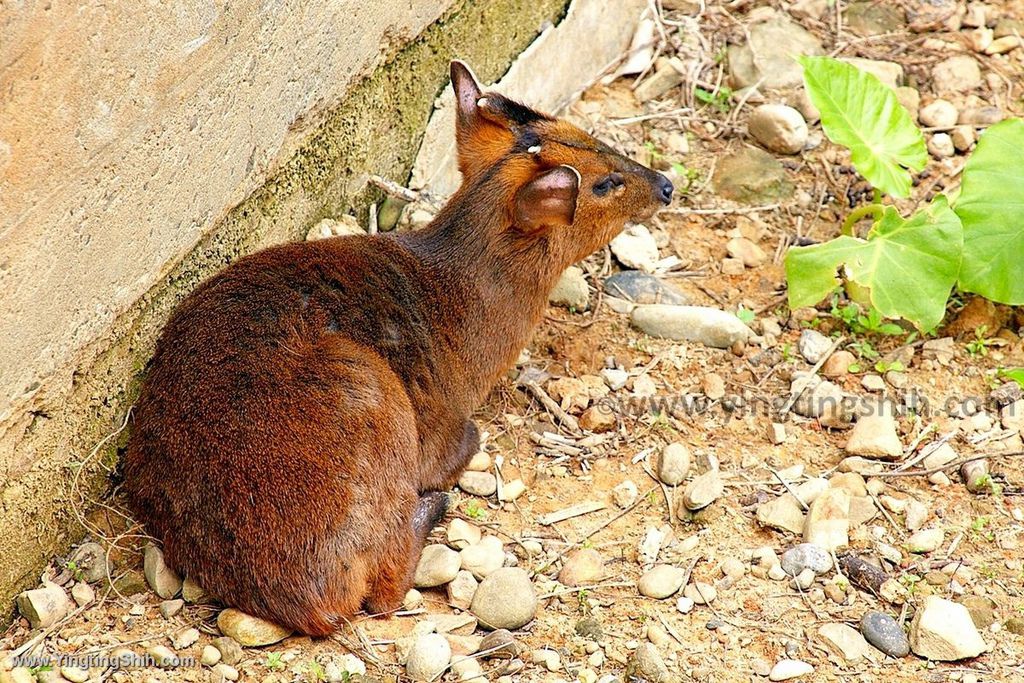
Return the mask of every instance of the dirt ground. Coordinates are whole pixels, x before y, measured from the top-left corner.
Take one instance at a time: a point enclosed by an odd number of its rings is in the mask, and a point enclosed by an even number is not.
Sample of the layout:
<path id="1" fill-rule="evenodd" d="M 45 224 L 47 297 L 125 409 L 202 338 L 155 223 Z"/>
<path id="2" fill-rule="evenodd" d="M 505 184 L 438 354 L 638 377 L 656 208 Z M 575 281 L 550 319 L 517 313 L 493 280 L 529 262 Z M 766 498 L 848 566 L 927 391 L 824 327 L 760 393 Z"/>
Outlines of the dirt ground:
<path id="1" fill-rule="evenodd" d="M 454 491 L 452 514 L 503 540 L 507 561 L 529 571 L 541 604 L 533 621 L 513 634 L 521 647 L 519 658 L 481 658 L 485 680 L 548 681 L 627 680 L 627 667 L 641 643 L 654 642 L 671 681 L 765 681 L 767 670 L 784 658 L 812 665 L 803 681 L 1024 681 L 1024 636 L 1011 633 L 1006 622 L 1024 616 L 1024 466 L 1019 435 L 1001 428 L 990 394 L 1000 384 L 998 369 L 1024 366 L 1023 314 L 955 294 L 945 327 L 930 338 L 914 333 L 887 336 L 850 328 L 826 301 L 815 310 L 788 310 L 782 260 L 789 245 L 834 237 L 849 207 L 870 195 L 843 151 L 822 138 L 820 125 L 810 127 L 819 144 L 794 156 L 777 155 L 794 190 L 788 197 L 750 205 L 731 202 L 716 194 L 715 167 L 727 155 L 751 143 L 745 120 L 757 103 L 786 101 L 787 93 L 724 92 L 730 73 L 724 57 L 727 44 L 742 44 L 749 27 L 769 7 L 818 37 L 828 54 L 898 62 L 925 105 L 938 94 L 930 89 L 932 67 L 952 54 L 971 54 L 968 26 L 921 19 L 922 9 L 969 15 L 963 2 L 881 3 L 903 18 L 895 28 L 873 36 L 855 33 L 827 6 L 817 19 L 812 3 L 761 3 L 736 0 L 689 12 L 685 2 L 666 2 L 654 29 L 659 53 L 697 65 L 691 76 L 656 99 L 638 103 L 633 89 L 651 76 L 647 72 L 596 85 L 569 111 L 570 118 L 632 156 L 670 173 L 681 190 L 672 206 L 648 222 L 662 258 L 677 257 L 656 273 L 696 305 L 751 312 L 755 341 L 726 350 L 651 338 L 633 327 L 602 284 L 605 276 L 624 268 L 608 249 L 581 264 L 591 291 L 589 311 L 552 307 L 520 364 L 502 381 L 476 419 L 504 483 L 521 477 L 527 491 L 510 503 Z M 806 329 L 821 331 L 855 356 L 860 367 L 829 379 L 851 394 L 868 395 L 861 381 L 901 357 L 904 370 L 886 375 L 882 394 L 899 402 L 916 391 L 933 409 L 900 416 L 898 424 L 907 459 L 946 435 L 960 458 L 987 454 L 992 486 L 980 494 L 970 493 L 954 468 L 947 483 L 931 483 L 919 468 L 882 461 L 874 485 L 874 518 L 850 527 L 850 550 L 876 560 L 908 593 L 901 605 L 847 584 L 835 600 L 835 573 L 824 574 L 806 591 L 758 572 L 751 551 L 768 546 L 779 556 L 801 538 L 757 523 L 756 507 L 787 493 L 778 472 L 792 485 L 837 473 L 850 432 L 777 407 L 790 396 L 793 374 L 813 369 L 797 349 Z M 0 639 L 0 650 L 42 653 L 107 652 L 124 645 L 140 652 L 189 626 L 200 629 L 199 641 L 179 651 L 195 657 L 217 636 L 217 606 L 190 603 L 168 620 L 141 578 L 140 531 L 123 518 L 116 491 L 88 519 L 110 551 L 117 590 L 96 585 L 96 599 L 40 634 L 18 619 Z M 268 647 L 247 649 L 232 669 L 245 681 L 328 680 L 340 655 L 354 653 L 378 681 L 407 680 L 395 647 L 428 614 L 456 614 L 443 587 L 422 590 L 424 604 L 387 619 L 361 617 L 332 639 L 293 637 Z M 961 602 L 966 595 L 990 599 L 991 623 L 978 626 L 989 651 L 957 662 L 930 662 L 914 655 L 849 661 L 825 647 L 818 630 L 827 623 L 858 625 L 866 610 L 880 610 L 907 624 L 927 594 Z M 593 376 L 616 366 L 628 372 L 628 383 L 602 400 L 614 407 L 615 427 L 596 435 L 581 435 L 522 385 L 526 377 L 550 394 L 557 378 Z M 656 563 L 684 568 L 689 581 L 715 586 L 718 597 L 683 614 L 675 596 L 659 600 L 640 595 L 636 583 L 645 570 L 640 547 L 663 531 Z M 712 504 L 692 514 L 677 505 L 687 485 L 665 486 L 653 473 L 665 445 L 685 443 L 695 461 L 689 479 L 717 463 L 725 490 Z M 1009 115 L 1022 115 L 1024 47 L 1001 56 L 975 55 L 987 77 L 976 95 Z M 909 535 L 900 506 L 880 504 L 884 498 L 924 503 L 928 526 L 944 530 L 944 543 L 929 553 L 902 550 Z M 896 204 L 905 212 L 942 189 L 956 186 L 965 155 L 931 159 L 909 199 Z M 89 680 L 204 681 L 224 676 L 198 664 L 163 670 L 91 670 Z M 567 587 L 557 580 L 566 555 L 578 548 L 594 548 L 604 562 L 599 580 Z M 747 236 L 767 254 L 764 264 L 723 273 L 728 241 Z M 991 3 L 989 20 L 1024 19 L 1024 3 Z M 546 525 L 542 516 L 592 501 L 594 510 Z M 60 557 L 47 576 L 69 588 L 77 578 Z M 989 421 L 953 409 L 967 397 L 977 397 Z M 623 508 L 612 490 L 629 480 L 639 494 Z M 935 352 L 924 342 L 951 336 L 951 356 Z M 746 565 L 742 576 L 725 577 L 722 564 L 732 558 Z M 898 548 L 898 558 L 880 559 L 879 543 Z M 769 434 L 773 423 L 784 425 L 784 438 L 775 444 Z M 43 667 L 37 680 L 63 680 Z M 555 650 L 558 662 L 548 659 L 534 650 Z M 442 527 L 430 542 L 446 543 Z M 652 386 L 659 401 L 643 401 Z M 700 407 L 687 410 L 686 396 Z"/>

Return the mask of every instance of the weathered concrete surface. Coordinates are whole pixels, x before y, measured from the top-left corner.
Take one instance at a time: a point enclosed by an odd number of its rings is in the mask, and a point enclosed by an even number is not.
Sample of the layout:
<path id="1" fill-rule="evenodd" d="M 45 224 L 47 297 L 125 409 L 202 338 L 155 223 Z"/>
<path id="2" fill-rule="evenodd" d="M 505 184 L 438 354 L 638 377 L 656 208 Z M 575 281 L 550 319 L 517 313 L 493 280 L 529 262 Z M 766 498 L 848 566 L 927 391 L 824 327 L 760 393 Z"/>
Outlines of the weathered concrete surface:
<path id="1" fill-rule="evenodd" d="M 598 80 L 626 53 L 642 13 L 648 6 L 647 0 L 572 0 L 563 22 L 549 28 L 519 57 L 500 81 L 487 88 L 518 100 L 545 112 L 559 113 L 584 89 Z M 440 196 L 450 195 L 458 188 L 459 179 L 455 151 L 454 120 L 454 95 L 450 84 L 438 100 L 438 105 L 429 123 L 414 167 L 410 185 L 418 189 L 426 188 Z"/>
<path id="2" fill-rule="evenodd" d="M 315 220 L 344 212 L 366 199 L 364 180 L 370 172 L 400 178 L 407 174 L 435 98 L 447 79 L 448 59 L 465 57 L 485 79 L 495 79 L 548 22 L 560 19 L 567 0 L 388 0 L 384 2 L 205 3 L 158 16 L 153 6 L 89 7 L 79 15 L 65 16 L 64 4 L 3 14 L 0 24 L 0 433 L 0 599 L 33 581 L 41 563 L 64 550 L 82 532 L 71 509 L 89 509 L 85 497 L 107 488 L 120 436 L 92 449 L 121 424 L 160 327 L 175 304 L 201 281 L 243 253 L 301 235 Z"/>

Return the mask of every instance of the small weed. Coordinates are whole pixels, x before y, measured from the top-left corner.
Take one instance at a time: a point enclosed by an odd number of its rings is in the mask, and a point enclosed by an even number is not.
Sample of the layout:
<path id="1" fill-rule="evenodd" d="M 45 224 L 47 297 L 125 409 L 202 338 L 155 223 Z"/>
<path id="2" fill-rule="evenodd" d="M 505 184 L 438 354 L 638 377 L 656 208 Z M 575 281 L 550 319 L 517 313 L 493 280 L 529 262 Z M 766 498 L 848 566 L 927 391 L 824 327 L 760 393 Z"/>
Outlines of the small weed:
<path id="1" fill-rule="evenodd" d="M 987 325 L 981 325 L 975 332 L 975 339 L 967 343 L 965 346 L 966 351 L 972 358 L 983 357 L 987 356 L 989 347 L 997 343 L 996 339 L 986 337 L 987 329 Z"/>
<path id="2" fill-rule="evenodd" d="M 71 573 L 77 581 L 82 581 L 84 576 L 83 570 L 79 567 L 75 561 L 68 561 L 62 566 Z"/>
<path id="3" fill-rule="evenodd" d="M 306 670 L 307 678 L 311 683 L 316 683 L 327 680 L 326 672 L 322 664 L 314 660 L 309 663 Z"/>
<path id="4" fill-rule="evenodd" d="M 880 354 L 868 340 L 861 340 L 856 342 L 851 343 L 850 347 L 861 359 L 869 361 L 874 361 L 880 358 Z"/>
<path id="5" fill-rule="evenodd" d="M 702 103 L 713 107 L 724 114 L 731 109 L 730 98 L 732 94 L 732 90 L 727 87 L 722 87 L 714 92 L 709 91 L 699 87 L 694 88 L 694 95 L 695 99 Z"/>
<path id="6" fill-rule="evenodd" d="M 905 330 L 897 324 L 891 322 L 887 322 L 877 309 L 870 308 L 865 315 L 859 305 L 852 302 L 841 305 L 839 303 L 838 296 L 833 296 L 830 315 L 840 321 L 854 334 L 875 334 L 883 336 L 898 336 L 904 334 Z"/>
<path id="7" fill-rule="evenodd" d="M 487 515 L 486 509 L 480 505 L 478 501 L 474 499 L 470 499 L 465 504 L 463 509 L 465 514 L 469 517 L 475 520 L 479 520 L 484 519 Z"/>
<path id="8" fill-rule="evenodd" d="M 900 582 L 906 587 L 908 595 L 913 596 L 915 593 L 917 584 L 921 582 L 922 578 L 912 574 L 904 574 L 900 576 Z"/>
<path id="9" fill-rule="evenodd" d="M 283 653 L 279 652 L 267 652 L 266 654 L 265 665 L 269 670 L 276 671 L 285 669 L 285 664 L 282 658 Z"/>
<path id="10" fill-rule="evenodd" d="M 875 363 L 874 369 L 880 374 L 884 374 L 891 371 L 894 372 L 904 372 L 906 368 L 903 363 L 897 360 L 889 361 L 880 360 Z"/>
<path id="11" fill-rule="evenodd" d="M 991 518 L 988 516 L 979 516 L 971 523 L 971 529 L 975 537 L 984 539 L 992 543 L 995 539 L 995 533 L 989 526 L 991 522 Z"/>
<path id="12" fill-rule="evenodd" d="M 736 317 L 740 319 L 744 324 L 749 325 L 754 322 L 756 316 L 754 311 L 744 308 L 740 306 L 736 313 Z"/>

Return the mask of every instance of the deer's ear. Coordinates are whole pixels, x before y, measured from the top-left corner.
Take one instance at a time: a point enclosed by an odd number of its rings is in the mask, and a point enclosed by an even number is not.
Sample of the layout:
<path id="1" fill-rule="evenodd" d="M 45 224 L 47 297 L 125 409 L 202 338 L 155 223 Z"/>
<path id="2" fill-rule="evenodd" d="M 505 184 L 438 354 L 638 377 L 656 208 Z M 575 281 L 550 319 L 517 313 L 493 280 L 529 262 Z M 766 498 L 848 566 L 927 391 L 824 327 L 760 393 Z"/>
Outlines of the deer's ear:
<path id="1" fill-rule="evenodd" d="M 489 104 L 489 98 L 482 95 L 480 87 L 475 77 L 467 65 L 460 61 L 452 61 L 451 74 L 456 103 L 456 133 L 458 166 L 464 178 L 474 175 L 500 161 L 510 146 L 513 134 L 509 127 L 491 111 L 494 107 L 493 103 Z"/>
<path id="2" fill-rule="evenodd" d="M 463 61 L 453 60 L 450 65 L 451 80 L 456 99 L 457 113 L 457 129 L 461 130 L 466 125 L 476 123 L 479 116 L 479 107 L 478 102 L 481 96 L 481 90 L 476 78 L 469 67 Z"/>
<path id="3" fill-rule="evenodd" d="M 525 232 L 531 232 L 550 227 L 571 225 L 574 220 L 581 178 L 579 172 L 570 166 L 562 165 L 539 174 L 519 190 L 516 195 L 514 220 L 516 227 Z"/>

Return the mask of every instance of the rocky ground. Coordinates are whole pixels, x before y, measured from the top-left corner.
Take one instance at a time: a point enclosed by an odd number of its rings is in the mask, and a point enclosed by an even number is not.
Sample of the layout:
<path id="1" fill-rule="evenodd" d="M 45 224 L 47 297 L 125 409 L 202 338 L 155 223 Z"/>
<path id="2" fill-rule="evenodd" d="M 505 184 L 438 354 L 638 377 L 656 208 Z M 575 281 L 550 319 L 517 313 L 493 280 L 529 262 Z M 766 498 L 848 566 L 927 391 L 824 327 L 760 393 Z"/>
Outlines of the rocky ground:
<path id="1" fill-rule="evenodd" d="M 890 84 L 925 129 L 931 158 L 904 210 L 956 184 L 967 153 L 985 125 L 1022 112 L 1024 4 L 1017 2 L 709 2 L 661 1 L 617 76 L 593 87 L 569 112 L 571 118 L 628 153 L 672 175 L 682 195 L 648 225 L 629 228 L 605 251 L 565 273 L 546 322 L 478 417 L 482 446 L 454 493 L 453 512 L 430 538 L 404 609 L 389 619 L 359 617 L 330 640 L 299 637 L 207 602 L 200 587 L 175 576 L 123 511 L 115 491 L 84 522 L 93 539 L 47 569 L 40 587 L 18 597 L 19 617 L 0 639 L 0 681 L 393 680 L 606 681 L 1001 681 L 1024 680 L 1023 405 L 1020 387 L 999 378 L 998 369 L 1024 366 L 1023 313 L 957 295 L 937 336 L 886 328 L 852 315 L 841 298 L 812 309 L 788 310 L 781 261 L 788 246 L 831 238 L 848 210 L 871 196 L 844 152 L 825 141 L 790 55 L 796 51 L 852 58 Z M 318 225 L 311 238 L 345 230 L 341 223 Z M 405 212 L 413 223 L 427 218 L 427 204 Z"/>

